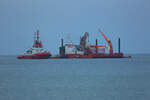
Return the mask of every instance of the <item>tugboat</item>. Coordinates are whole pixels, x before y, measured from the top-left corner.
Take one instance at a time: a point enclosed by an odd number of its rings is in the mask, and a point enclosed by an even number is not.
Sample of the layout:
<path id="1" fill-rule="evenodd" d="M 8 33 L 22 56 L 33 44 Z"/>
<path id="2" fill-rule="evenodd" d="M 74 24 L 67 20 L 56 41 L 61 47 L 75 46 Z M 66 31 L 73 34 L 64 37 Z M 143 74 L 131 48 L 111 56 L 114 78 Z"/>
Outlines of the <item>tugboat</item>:
<path id="1" fill-rule="evenodd" d="M 43 47 L 42 43 L 39 39 L 39 31 L 38 29 L 36 33 L 35 31 L 35 38 L 34 43 L 32 47 L 33 48 L 29 48 L 31 49 L 27 50 L 25 54 L 17 57 L 19 59 L 47 59 L 51 57 L 51 53 L 50 52 L 43 49 Z"/>

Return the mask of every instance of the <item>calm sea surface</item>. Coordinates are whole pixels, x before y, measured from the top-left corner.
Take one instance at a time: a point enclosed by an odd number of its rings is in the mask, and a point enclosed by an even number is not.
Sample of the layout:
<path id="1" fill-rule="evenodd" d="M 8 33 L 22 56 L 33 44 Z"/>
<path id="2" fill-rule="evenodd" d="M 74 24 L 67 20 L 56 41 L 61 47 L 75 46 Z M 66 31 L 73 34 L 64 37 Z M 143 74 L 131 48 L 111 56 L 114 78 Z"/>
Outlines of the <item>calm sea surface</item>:
<path id="1" fill-rule="evenodd" d="M 150 100 L 150 55 L 144 55 L 131 55 L 134 56 L 130 59 L 72 59 L 64 59 L 30 60 L 19 60 L 14 56 L 0 56 L 0 100 Z"/>

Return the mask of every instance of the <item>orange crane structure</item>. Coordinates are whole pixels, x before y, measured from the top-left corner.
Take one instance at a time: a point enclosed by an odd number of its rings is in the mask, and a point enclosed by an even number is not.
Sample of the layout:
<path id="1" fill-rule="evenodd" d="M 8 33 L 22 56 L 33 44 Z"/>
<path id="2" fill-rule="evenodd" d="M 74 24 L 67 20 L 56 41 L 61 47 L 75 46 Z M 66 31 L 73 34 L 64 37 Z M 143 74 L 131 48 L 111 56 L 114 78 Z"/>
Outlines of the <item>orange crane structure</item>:
<path id="1" fill-rule="evenodd" d="M 100 28 L 99 31 L 104 38 L 108 44 L 108 49 L 110 54 L 113 54 L 113 50 L 112 43 L 111 42 L 101 30 Z"/>

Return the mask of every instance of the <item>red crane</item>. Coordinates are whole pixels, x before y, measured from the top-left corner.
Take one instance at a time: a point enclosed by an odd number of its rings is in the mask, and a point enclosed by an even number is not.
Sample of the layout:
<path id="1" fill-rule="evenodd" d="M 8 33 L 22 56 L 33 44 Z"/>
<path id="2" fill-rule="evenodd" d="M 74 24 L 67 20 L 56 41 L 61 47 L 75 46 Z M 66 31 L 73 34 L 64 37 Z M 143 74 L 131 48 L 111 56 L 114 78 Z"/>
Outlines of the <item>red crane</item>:
<path id="1" fill-rule="evenodd" d="M 111 41 L 107 38 L 105 34 L 99 29 L 99 31 L 107 42 L 108 44 L 108 49 L 110 54 L 113 54 L 113 49 Z"/>

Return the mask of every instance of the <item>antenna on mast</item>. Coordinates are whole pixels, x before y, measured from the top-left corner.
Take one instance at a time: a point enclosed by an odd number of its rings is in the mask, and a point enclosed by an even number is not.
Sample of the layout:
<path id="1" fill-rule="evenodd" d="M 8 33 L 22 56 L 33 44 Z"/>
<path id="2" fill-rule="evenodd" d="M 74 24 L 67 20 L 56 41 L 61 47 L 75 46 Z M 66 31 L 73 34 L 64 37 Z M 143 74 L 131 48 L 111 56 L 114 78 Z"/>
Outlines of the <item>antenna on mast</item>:
<path id="1" fill-rule="evenodd" d="M 39 43 L 39 30 L 37 30 L 37 34 L 36 38 Z"/>
<path id="2" fill-rule="evenodd" d="M 35 44 L 36 42 L 36 32 L 34 32 L 34 38 L 33 36 L 34 39 Z"/>

